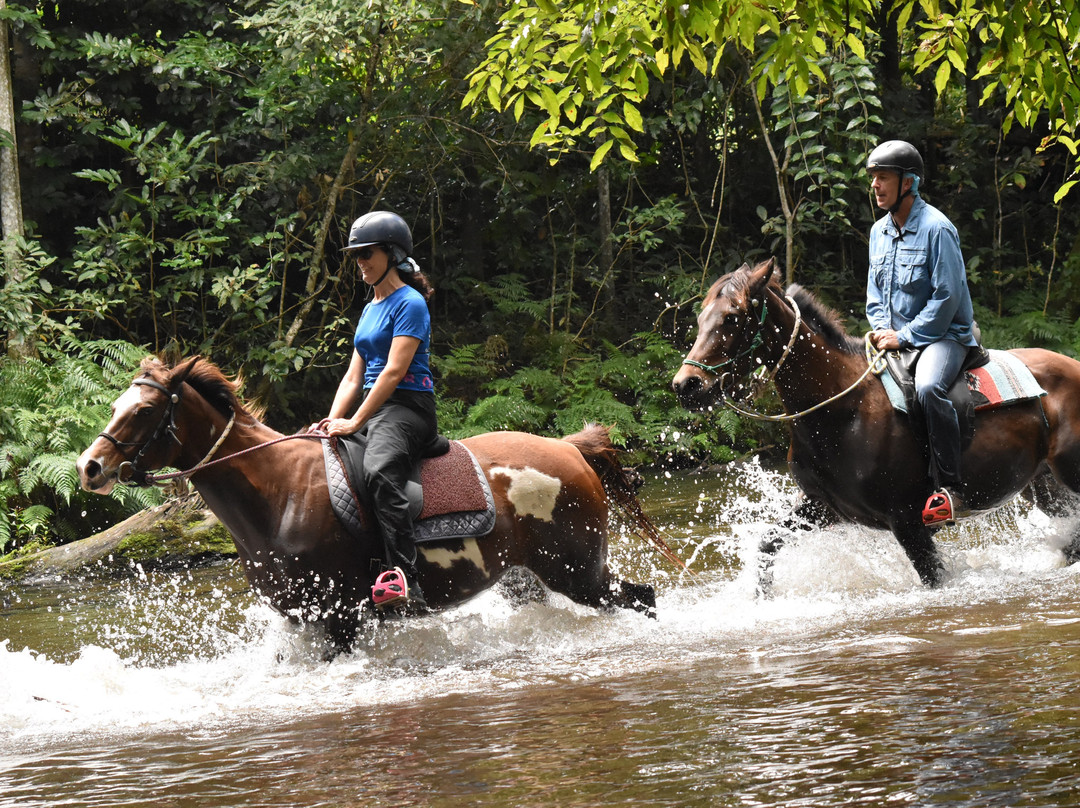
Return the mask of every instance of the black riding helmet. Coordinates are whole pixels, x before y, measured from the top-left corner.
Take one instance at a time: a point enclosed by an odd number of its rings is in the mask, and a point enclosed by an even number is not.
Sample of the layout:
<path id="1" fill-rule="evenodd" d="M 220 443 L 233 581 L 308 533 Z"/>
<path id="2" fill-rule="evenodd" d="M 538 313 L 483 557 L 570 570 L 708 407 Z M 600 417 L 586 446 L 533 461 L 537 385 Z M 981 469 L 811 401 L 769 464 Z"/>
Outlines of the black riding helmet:
<path id="1" fill-rule="evenodd" d="M 403 262 L 412 252 L 413 242 L 410 228 L 403 218 L 394 213 L 383 211 L 373 211 L 358 218 L 351 225 L 348 244 L 342 251 L 349 251 L 367 246 L 380 245 L 387 247 L 395 265 Z"/>
<path id="2" fill-rule="evenodd" d="M 925 173 L 923 160 L 917 149 L 909 143 L 901 140 L 890 140 L 879 145 L 869 154 L 866 167 L 868 172 L 887 170 L 898 172 L 902 180 L 907 174 L 912 174 L 922 181 Z M 894 213 L 898 210 L 903 199 L 912 192 L 909 190 L 899 194 L 895 204 L 888 209 L 890 213 Z"/>
<path id="3" fill-rule="evenodd" d="M 894 170 L 902 175 L 909 173 L 916 175 L 921 179 L 925 177 L 923 160 L 917 149 L 908 142 L 897 140 L 890 140 L 879 145 L 871 152 L 867 160 L 867 170 L 871 172 L 875 170 Z"/>

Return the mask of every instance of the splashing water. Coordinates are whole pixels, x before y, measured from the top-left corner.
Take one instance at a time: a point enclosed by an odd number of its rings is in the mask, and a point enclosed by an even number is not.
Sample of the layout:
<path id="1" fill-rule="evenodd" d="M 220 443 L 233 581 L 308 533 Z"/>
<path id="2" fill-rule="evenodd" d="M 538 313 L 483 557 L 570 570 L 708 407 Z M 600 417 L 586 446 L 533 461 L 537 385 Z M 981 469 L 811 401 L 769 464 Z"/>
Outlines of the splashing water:
<path id="1" fill-rule="evenodd" d="M 622 577 L 652 582 L 658 589 L 658 621 L 633 613 L 602 614 L 550 593 L 544 601 L 516 605 L 495 589 L 456 609 L 421 619 L 368 626 L 353 653 L 324 662 L 316 633 L 291 626 L 249 593 L 235 564 L 172 574 L 139 572 L 128 580 L 89 577 L 73 583 L 53 583 L 19 591 L 4 615 L 5 640 L 0 641 L 0 677 L 5 693 L 0 708 L 0 757 L 17 761 L 64 740 L 105 736 L 115 740 L 148 732 L 205 731 L 270 725 L 361 708 L 407 704 L 458 694 L 489 697 L 564 682 L 593 682 L 631 676 L 724 659 L 743 664 L 810 654 L 853 641 L 901 648 L 920 641 L 901 630 L 851 639 L 856 627 L 873 620 L 903 621 L 913 616 L 1021 596 L 1055 576 L 1073 579 L 1076 573 L 1063 569 L 1060 548 L 1075 519 L 1050 517 L 1021 503 L 938 535 L 949 572 L 943 588 L 925 590 L 890 533 L 843 525 L 811 533 L 785 547 L 776 558 L 772 599 L 756 598 L 753 559 L 762 536 L 794 505 L 798 493 L 787 475 L 751 462 L 716 476 L 662 478 L 645 487 L 644 504 L 670 542 L 699 574 L 679 574 L 638 540 L 615 533 L 611 561 Z"/>

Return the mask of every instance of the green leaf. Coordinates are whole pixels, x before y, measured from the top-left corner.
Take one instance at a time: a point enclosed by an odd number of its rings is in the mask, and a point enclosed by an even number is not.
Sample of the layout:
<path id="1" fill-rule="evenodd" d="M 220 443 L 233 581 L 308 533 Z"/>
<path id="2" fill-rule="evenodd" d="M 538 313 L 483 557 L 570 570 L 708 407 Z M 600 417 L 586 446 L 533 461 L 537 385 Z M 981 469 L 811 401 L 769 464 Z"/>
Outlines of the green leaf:
<path id="1" fill-rule="evenodd" d="M 487 98 L 490 105 L 497 112 L 502 112 L 501 101 L 498 89 L 496 87 L 494 82 L 489 82 L 487 86 Z"/>
<path id="2" fill-rule="evenodd" d="M 596 149 L 590 162 L 590 171 L 595 171 L 600 165 L 615 143 L 615 139 L 608 139 Z"/>
<path id="3" fill-rule="evenodd" d="M 944 94 L 946 88 L 951 74 L 951 66 L 948 61 L 944 61 L 940 65 L 935 76 L 934 84 L 938 95 Z"/>
<path id="4" fill-rule="evenodd" d="M 1073 186 L 1077 184 L 1077 179 L 1063 183 L 1055 193 L 1053 201 L 1056 204 L 1060 203 L 1063 198 L 1069 193 Z"/>
<path id="5" fill-rule="evenodd" d="M 623 113 L 624 120 L 627 126 L 638 132 L 644 133 L 643 119 L 641 113 L 636 106 L 628 102 L 624 102 Z"/>
<path id="6" fill-rule="evenodd" d="M 623 158 L 629 162 L 634 163 L 641 163 L 632 144 L 625 141 L 620 141 L 619 146 L 620 152 Z"/>

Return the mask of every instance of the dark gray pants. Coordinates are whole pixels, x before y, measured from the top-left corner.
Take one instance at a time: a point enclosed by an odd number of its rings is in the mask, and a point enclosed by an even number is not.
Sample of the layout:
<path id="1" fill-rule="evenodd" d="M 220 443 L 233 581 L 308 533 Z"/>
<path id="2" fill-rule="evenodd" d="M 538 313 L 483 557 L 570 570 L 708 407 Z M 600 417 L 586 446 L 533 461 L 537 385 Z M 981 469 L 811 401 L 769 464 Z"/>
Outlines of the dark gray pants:
<path id="1" fill-rule="evenodd" d="M 400 566 L 408 572 L 414 567 L 417 555 L 412 519 L 405 489 L 413 467 L 438 434 L 434 397 L 431 393 L 397 390 L 366 424 L 367 445 L 364 457 L 364 480 L 373 504 L 374 514 L 384 537 L 387 564 L 391 567 Z"/>

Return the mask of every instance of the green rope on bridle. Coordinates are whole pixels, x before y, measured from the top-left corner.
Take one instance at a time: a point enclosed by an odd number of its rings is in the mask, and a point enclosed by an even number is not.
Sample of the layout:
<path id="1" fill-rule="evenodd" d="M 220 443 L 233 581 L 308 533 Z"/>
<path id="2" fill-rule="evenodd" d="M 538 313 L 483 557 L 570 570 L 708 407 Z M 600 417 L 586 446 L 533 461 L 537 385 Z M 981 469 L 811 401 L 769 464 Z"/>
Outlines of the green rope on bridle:
<path id="1" fill-rule="evenodd" d="M 767 313 L 767 301 L 763 300 L 761 306 L 761 311 L 759 319 L 759 327 L 750 345 L 746 349 L 735 355 L 730 357 L 715 365 L 710 365 L 688 358 L 683 360 L 683 365 L 690 365 L 715 375 L 719 375 L 718 371 L 742 357 L 753 354 L 763 343 L 763 338 L 761 328 L 765 324 Z"/>

